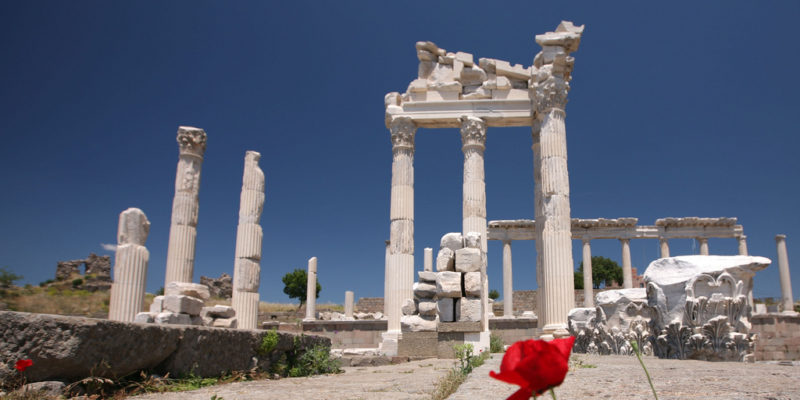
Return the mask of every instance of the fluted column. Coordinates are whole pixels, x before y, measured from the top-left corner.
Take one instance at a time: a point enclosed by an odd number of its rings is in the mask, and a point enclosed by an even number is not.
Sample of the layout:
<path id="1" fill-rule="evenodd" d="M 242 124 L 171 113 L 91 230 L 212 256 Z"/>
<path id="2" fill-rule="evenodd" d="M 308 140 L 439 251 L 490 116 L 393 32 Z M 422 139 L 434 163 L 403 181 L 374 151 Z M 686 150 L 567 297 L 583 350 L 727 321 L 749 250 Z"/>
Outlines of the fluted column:
<path id="1" fill-rule="evenodd" d="M 345 294 L 344 312 L 346 318 L 353 318 L 354 302 L 354 292 L 352 291 L 346 291 Z"/>
<path id="2" fill-rule="evenodd" d="M 775 237 L 777 248 L 777 253 L 782 299 L 783 312 L 794 312 L 794 300 L 792 290 L 790 274 L 790 269 L 786 244 L 786 235 L 780 234 Z"/>
<path id="3" fill-rule="evenodd" d="M 461 126 L 462 148 L 464 155 L 462 211 L 462 233 L 477 232 L 481 234 L 481 250 L 484 255 L 484 261 L 481 267 L 481 283 L 482 331 L 488 331 L 488 316 L 489 312 L 488 293 L 488 280 L 486 258 L 487 248 L 486 196 L 485 185 L 484 155 L 486 140 L 486 122 L 479 118 L 465 115 L 461 117 Z"/>
<path id="4" fill-rule="evenodd" d="M 182 126 L 178 128 L 177 139 L 179 146 L 179 161 L 177 169 L 167 257 L 165 281 L 164 288 L 171 282 L 192 282 L 195 252 L 199 205 L 198 200 L 201 168 L 208 135 L 201 129 L 192 127 Z"/>
<path id="5" fill-rule="evenodd" d="M 660 238 L 659 241 L 661 258 L 665 258 L 670 257 L 670 251 L 669 246 L 668 239 L 664 238 Z"/>
<path id="6" fill-rule="evenodd" d="M 139 208 L 129 208 L 120 214 L 118 228 L 118 243 L 115 254 L 114 277 L 114 282 L 111 289 L 108 319 L 116 321 L 133 322 L 137 313 L 141 312 L 144 306 L 147 268 L 150 254 L 144 245 L 149 232 L 150 223 L 144 213 Z"/>
<path id="7" fill-rule="evenodd" d="M 708 238 L 697 238 L 700 248 L 700 255 L 709 255 Z"/>
<path id="8" fill-rule="evenodd" d="M 317 275 L 317 257 L 313 257 L 308 260 L 307 283 L 306 313 L 304 321 L 311 321 L 316 320 L 316 297 Z"/>
<path id="9" fill-rule="evenodd" d="M 594 307 L 593 290 L 592 267 L 592 261 L 590 240 L 586 238 L 582 239 L 583 249 L 582 257 L 583 259 L 583 274 L 584 296 L 584 307 Z"/>
<path id="10" fill-rule="evenodd" d="M 738 248 L 738 254 L 741 255 L 748 255 L 748 252 L 746 239 L 746 235 L 742 235 L 738 237 L 737 236 Z"/>
<path id="11" fill-rule="evenodd" d="M 261 154 L 254 151 L 247 151 L 245 157 L 242 189 L 240 197 L 240 206 L 235 253 L 233 284 L 232 303 L 238 322 L 238 329 L 257 329 L 257 324 L 259 301 L 260 268 L 263 234 L 260 220 L 265 199 L 265 180 L 264 175 L 258 164 Z"/>
<path id="12" fill-rule="evenodd" d="M 388 279 L 390 275 L 389 264 L 390 256 L 389 258 L 390 252 L 390 241 L 385 239 L 385 257 L 384 290 L 383 313 L 384 316 L 388 315 L 388 303 L 387 299 L 390 288 L 389 280 Z"/>
<path id="13" fill-rule="evenodd" d="M 385 279 L 387 283 L 386 292 L 384 298 L 388 323 L 388 332 L 399 333 L 401 329 L 400 320 L 402 315 L 401 308 L 404 300 L 413 298 L 412 292 L 414 265 L 414 175 L 413 161 L 416 127 L 413 121 L 407 117 L 397 117 L 392 120 L 389 125 L 391 136 L 393 160 L 392 164 L 389 261 Z"/>
<path id="14" fill-rule="evenodd" d="M 504 317 L 513 317 L 513 288 L 512 255 L 511 240 L 503 240 L 503 295 Z"/>
<path id="15" fill-rule="evenodd" d="M 624 289 L 632 288 L 632 267 L 630 251 L 630 239 L 619 239 L 622 247 L 622 255 L 623 287 Z"/>
<path id="16" fill-rule="evenodd" d="M 423 270 L 428 272 L 432 272 L 433 270 L 433 249 L 431 248 L 424 248 L 424 266 Z"/>

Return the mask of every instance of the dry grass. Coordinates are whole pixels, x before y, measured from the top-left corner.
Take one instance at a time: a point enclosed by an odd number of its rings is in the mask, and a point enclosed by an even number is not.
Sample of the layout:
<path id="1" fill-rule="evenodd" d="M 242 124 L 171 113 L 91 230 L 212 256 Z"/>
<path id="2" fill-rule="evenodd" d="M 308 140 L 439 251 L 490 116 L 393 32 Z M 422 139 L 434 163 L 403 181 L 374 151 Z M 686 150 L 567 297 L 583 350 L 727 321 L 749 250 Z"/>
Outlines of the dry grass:
<path id="1" fill-rule="evenodd" d="M 106 291 L 89 292 L 84 290 L 52 287 L 48 288 L 33 287 L 7 289 L 2 296 L 4 302 L 6 302 L 9 310 L 24 312 L 92 317 L 97 318 L 107 318 L 110 292 Z"/>

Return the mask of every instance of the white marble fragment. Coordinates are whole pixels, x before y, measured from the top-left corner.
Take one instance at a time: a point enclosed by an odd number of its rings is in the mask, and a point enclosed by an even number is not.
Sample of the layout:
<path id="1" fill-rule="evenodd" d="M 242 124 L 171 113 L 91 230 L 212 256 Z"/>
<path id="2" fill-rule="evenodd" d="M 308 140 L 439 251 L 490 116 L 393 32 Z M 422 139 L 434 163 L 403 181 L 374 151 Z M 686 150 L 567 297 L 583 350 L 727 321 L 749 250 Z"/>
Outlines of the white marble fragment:
<path id="1" fill-rule="evenodd" d="M 203 307 L 204 303 L 203 301 L 196 298 L 184 295 L 165 295 L 163 302 L 163 310 L 174 313 L 184 313 L 190 315 L 199 315 Z"/>
<path id="2" fill-rule="evenodd" d="M 149 309 L 150 313 L 157 314 L 163 311 L 163 300 L 164 296 L 163 295 L 159 295 L 159 296 L 154 297 L 153 301 L 151 304 Z"/>
<path id="3" fill-rule="evenodd" d="M 190 314 L 181 313 L 177 313 L 165 311 L 156 315 L 153 322 L 160 324 L 174 324 L 191 325 L 192 323 Z"/>
<path id="4" fill-rule="evenodd" d="M 420 315 L 437 315 L 437 301 L 433 300 L 420 300 L 418 304 L 418 311 Z"/>
<path id="5" fill-rule="evenodd" d="M 438 321 L 435 317 L 431 318 L 431 317 L 415 315 L 404 315 L 401 319 L 401 325 L 403 331 L 417 332 L 428 331 L 436 331 L 438 325 Z"/>
<path id="6" fill-rule="evenodd" d="M 424 282 L 415 282 L 412 287 L 415 296 L 419 298 L 433 298 L 437 292 L 437 288 L 435 284 Z"/>
<path id="7" fill-rule="evenodd" d="M 441 239 L 440 244 L 440 249 L 448 248 L 454 252 L 464 247 L 463 242 L 462 234 L 458 232 L 453 232 L 445 234 Z"/>
<path id="8" fill-rule="evenodd" d="M 467 296 L 476 297 L 480 297 L 481 293 L 481 272 L 469 272 L 464 274 L 464 289 Z"/>
<path id="9" fill-rule="evenodd" d="M 457 250 L 455 256 L 455 270 L 458 272 L 475 272 L 480 271 L 482 264 L 482 259 L 483 261 L 481 250 L 477 248 L 462 248 L 464 249 Z"/>
<path id="10" fill-rule="evenodd" d="M 461 322 L 468 321 L 481 321 L 481 298 L 469 298 L 465 297 L 460 299 L 459 303 L 459 307 L 456 308 L 456 320 Z"/>
<path id="11" fill-rule="evenodd" d="M 154 321 L 154 314 L 147 312 L 139 312 L 135 317 L 133 322 L 138 323 L 153 323 Z"/>
<path id="12" fill-rule="evenodd" d="M 413 299 L 405 299 L 402 304 L 401 310 L 404 316 L 405 315 L 412 315 L 416 313 L 416 307 L 415 303 Z"/>
<path id="13" fill-rule="evenodd" d="M 436 269 L 438 272 L 447 271 L 454 271 L 454 265 L 455 257 L 454 259 L 455 254 L 453 250 L 449 248 L 445 247 L 440 250 L 437 255 L 436 264 Z"/>
<path id="14" fill-rule="evenodd" d="M 419 271 L 418 273 L 419 281 L 422 282 L 431 282 L 435 283 L 436 278 L 436 274 L 435 272 L 427 271 Z"/>
<path id="15" fill-rule="evenodd" d="M 463 239 L 464 247 L 466 248 L 481 249 L 481 234 L 478 232 L 468 232 L 467 234 L 463 235 Z"/>
<path id="16" fill-rule="evenodd" d="M 237 326 L 237 320 L 234 316 L 233 318 L 215 318 L 212 324 L 213 327 L 224 328 L 236 328 Z"/>
<path id="17" fill-rule="evenodd" d="M 203 307 L 199 315 L 202 317 L 221 318 L 229 318 L 235 316 L 235 310 L 230 306 L 219 305 L 215 305 L 210 307 Z"/>
<path id="18" fill-rule="evenodd" d="M 462 296 L 461 277 L 461 273 L 445 271 L 437 273 L 436 285 L 437 295 L 440 298 L 448 297 L 453 298 L 459 298 Z"/>
<path id="19" fill-rule="evenodd" d="M 202 284 L 182 282 L 170 282 L 165 288 L 165 295 L 180 295 L 189 296 L 200 299 L 204 301 L 209 299 L 210 295 L 208 287 Z"/>

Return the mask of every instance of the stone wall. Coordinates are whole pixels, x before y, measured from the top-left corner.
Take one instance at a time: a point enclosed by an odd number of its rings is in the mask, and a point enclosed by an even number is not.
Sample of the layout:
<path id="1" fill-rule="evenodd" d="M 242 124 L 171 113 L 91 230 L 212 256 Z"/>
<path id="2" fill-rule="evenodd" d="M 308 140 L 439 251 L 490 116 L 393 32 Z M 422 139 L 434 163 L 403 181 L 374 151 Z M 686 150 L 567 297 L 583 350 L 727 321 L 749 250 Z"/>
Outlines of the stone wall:
<path id="1" fill-rule="evenodd" d="M 384 299 L 381 297 L 377 297 L 367 298 L 361 297 L 357 302 L 355 306 L 355 311 L 358 312 L 371 313 L 384 311 Z"/>
<path id="2" fill-rule="evenodd" d="M 239 330 L 180 325 L 165 325 L 126 323 L 88 318 L 14 312 L 0 312 L 0 382 L 14 374 L 13 365 L 17 359 L 31 358 L 34 366 L 24 371 L 28 381 L 56 380 L 75 381 L 91 376 L 116 379 L 141 370 L 151 370 L 157 373 L 179 376 L 191 373 L 202 377 L 217 376 L 230 371 L 246 371 L 256 366 L 266 370 L 283 355 L 290 351 L 305 349 L 317 344 L 330 345 L 330 339 L 305 335 L 300 338 L 298 347 L 294 348 L 296 335 L 280 331 L 278 344 L 270 354 L 263 356 L 257 352 L 266 330 Z"/>
<path id="3" fill-rule="evenodd" d="M 800 315 L 770 314 L 753 315 L 750 319 L 752 325 L 751 332 L 757 335 L 755 342 L 754 349 L 755 361 L 773 360 L 777 361 L 788 360 L 800 360 Z"/>
<path id="4" fill-rule="evenodd" d="M 534 311 L 538 316 L 538 312 L 536 298 L 537 290 L 518 290 L 513 292 L 513 305 L 515 314 L 518 315 L 525 311 Z M 576 307 L 582 307 L 584 303 L 584 291 L 582 290 L 574 290 L 575 302 Z M 493 311 L 496 316 L 503 316 L 503 303 L 501 299 L 494 302 L 492 307 Z M 596 289 L 592 292 L 596 295 L 601 292 L 612 289 Z"/>

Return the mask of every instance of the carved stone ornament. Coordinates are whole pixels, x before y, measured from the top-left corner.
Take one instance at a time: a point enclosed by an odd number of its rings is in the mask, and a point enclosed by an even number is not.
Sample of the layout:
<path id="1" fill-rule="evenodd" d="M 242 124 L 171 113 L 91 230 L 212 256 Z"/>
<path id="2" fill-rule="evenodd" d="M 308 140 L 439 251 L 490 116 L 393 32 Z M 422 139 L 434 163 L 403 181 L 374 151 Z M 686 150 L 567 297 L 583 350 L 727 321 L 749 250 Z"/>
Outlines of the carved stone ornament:
<path id="1" fill-rule="evenodd" d="M 460 118 L 461 122 L 461 127 L 460 129 L 463 145 L 465 149 L 469 147 L 478 147 L 485 148 L 487 127 L 486 122 L 480 118 L 465 115 Z"/>
<path id="2" fill-rule="evenodd" d="M 564 110 L 567 102 L 567 97 L 570 87 L 569 83 L 562 78 L 551 75 L 533 86 L 534 104 L 537 119 L 541 119 L 545 117 L 543 116 L 553 109 Z"/>
<path id="3" fill-rule="evenodd" d="M 181 154 L 193 154 L 202 157 L 206 148 L 207 136 L 204 130 L 199 128 L 184 126 L 180 126 L 177 133 L 177 140 Z"/>
<path id="4" fill-rule="evenodd" d="M 393 149 L 400 148 L 408 148 L 413 150 L 414 146 L 414 139 L 417 128 L 412 119 L 408 117 L 398 117 L 391 120 L 390 127 L 391 138 Z"/>

